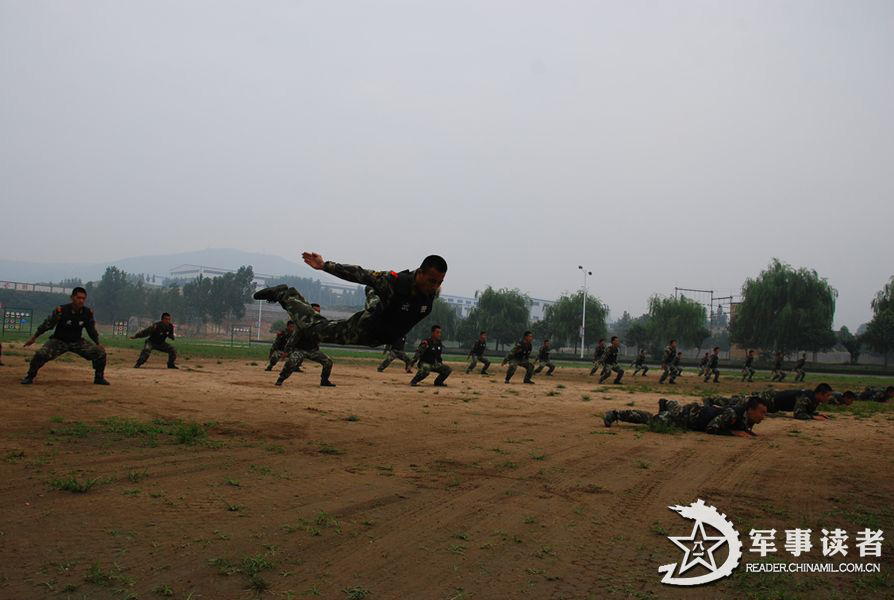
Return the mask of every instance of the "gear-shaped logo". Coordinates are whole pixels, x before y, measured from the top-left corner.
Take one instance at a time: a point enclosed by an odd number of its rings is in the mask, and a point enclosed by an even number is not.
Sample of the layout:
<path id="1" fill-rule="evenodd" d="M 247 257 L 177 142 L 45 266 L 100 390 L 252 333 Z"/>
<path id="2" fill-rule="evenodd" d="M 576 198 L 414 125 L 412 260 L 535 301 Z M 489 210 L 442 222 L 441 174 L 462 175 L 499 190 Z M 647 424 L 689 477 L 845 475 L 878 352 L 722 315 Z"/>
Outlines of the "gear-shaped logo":
<path id="1" fill-rule="evenodd" d="M 660 566 L 657 571 L 664 574 L 661 582 L 670 585 L 689 586 L 705 584 L 729 576 L 738 565 L 742 555 L 742 545 L 739 539 L 739 534 L 732 523 L 727 519 L 725 514 L 719 513 L 715 507 L 705 504 L 703 500 L 698 500 L 686 506 L 670 506 L 669 509 L 678 513 L 684 518 L 694 521 L 692 532 L 689 536 L 669 536 L 669 540 L 685 552 L 681 563 L 673 563 Z M 726 559 L 718 567 L 714 557 L 714 552 L 719 550 L 725 543 L 728 547 Z M 680 577 L 696 565 L 701 565 L 710 572 L 696 576 Z M 705 531 L 706 524 L 722 535 L 707 535 Z"/>

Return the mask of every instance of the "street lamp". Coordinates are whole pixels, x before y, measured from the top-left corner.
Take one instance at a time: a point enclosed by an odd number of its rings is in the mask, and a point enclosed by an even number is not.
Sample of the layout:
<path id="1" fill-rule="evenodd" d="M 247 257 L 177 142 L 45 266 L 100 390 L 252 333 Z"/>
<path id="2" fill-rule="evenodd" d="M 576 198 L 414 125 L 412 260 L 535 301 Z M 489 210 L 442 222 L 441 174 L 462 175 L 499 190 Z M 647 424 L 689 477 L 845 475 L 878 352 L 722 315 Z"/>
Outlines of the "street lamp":
<path id="1" fill-rule="evenodd" d="M 587 297 L 587 276 L 592 274 L 592 272 L 587 270 L 582 266 L 579 265 L 579 269 L 583 271 L 584 280 L 583 291 L 584 291 L 583 296 L 582 319 L 580 331 L 581 339 L 581 344 L 580 357 L 584 359 L 585 333 L 586 303 Z"/>

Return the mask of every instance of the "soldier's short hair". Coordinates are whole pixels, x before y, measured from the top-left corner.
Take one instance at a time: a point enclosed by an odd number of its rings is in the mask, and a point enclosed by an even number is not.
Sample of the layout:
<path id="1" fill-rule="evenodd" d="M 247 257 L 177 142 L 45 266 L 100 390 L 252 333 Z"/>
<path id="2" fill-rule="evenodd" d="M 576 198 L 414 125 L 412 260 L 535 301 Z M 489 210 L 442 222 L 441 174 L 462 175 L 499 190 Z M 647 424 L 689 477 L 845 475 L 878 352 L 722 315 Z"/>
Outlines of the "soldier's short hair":
<path id="1" fill-rule="evenodd" d="M 526 337 L 530 335 L 534 335 L 532 333 L 532 331 L 525 331 L 523 335 L 523 337 Z"/>
<path id="2" fill-rule="evenodd" d="M 484 335 L 488 332 L 484 331 L 480 331 L 479 334 L 480 335 Z"/>
<path id="3" fill-rule="evenodd" d="M 846 390 L 842 395 L 843 398 L 852 398 L 856 399 L 856 395 L 853 391 L 849 390 Z"/>
<path id="4" fill-rule="evenodd" d="M 745 406 L 747 410 L 754 410 L 758 404 L 761 404 L 768 408 L 769 408 L 766 400 L 760 396 L 755 395 L 748 398 Z"/>
<path id="5" fill-rule="evenodd" d="M 676 339 L 671 339 L 669 342 L 669 344 L 674 344 L 672 343 L 676 342 Z"/>
<path id="6" fill-rule="evenodd" d="M 544 338 L 543 342 L 548 342 L 550 341 L 549 338 Z"/>
<path id="7" fill-rule="evenodd" d="M 420 269 L 424 271 L 433 268 L 441 273 L 447 273 L 447 264 L 444 258 L 438 255 L 428 255 L 423 261 L 420 267 Z"/>
<path id="8" fill-rule="evenodd" d="M 161 319 L 164 319 L 165 317 L 169 317 L 171 316 L 170 313 L 166 312 L 163 312 L 161 315 Z"/>
<path id="9" fill-rule="evenodd" d="M 890 394 L 894 393 L 894 386 L 888 386 L 885 391 L 886 393 L 886 394 L 890 395 Z"/>
<path id="10" fill-rule="evenodd" d="M 604 342 L 604 340 L 605 339 L 601 338 L 597 341 L 600 342 Z"/>
<path id="11" fill-rule="evenodd" d="M 612 336 L 610 340 L 612 342 L 616 340 L 617 338 L 618 340 L 618 336 Z"/>
<path id="12" fill-rule="evenodd" d="M 80 293 L 87 294 L 87 292 L 85 288 L 78 286 L 73 288 L 71 295 L 71 297 L 73 297 L 78 294 Z"/>
<path id="13" fill-rule="evenodd" d="M 286 326 L 293 325 L 295 325 L 295 322 L 293 320 L 289 320 L 288 322 L 287 320 Z"/>
<path id="14" fill-rule="evenodd" d="M 320 308 L 320 304 L 316 303 L 311 303 L 311 307 L 318 308 Z"/>
<path id="15" fill-rule="evenodd" d="M 442 329 L 441 328 L 441 326 L 437 324 L 431 326 L 431 332 L 433 332 L 436 330 Z"/>
<path id="16" fill-rule="evenodd" d="M 715 351 L 715 352 L 720 350 L 720 347 L 715 347 L 714 346 L 713 351 Z"/>
<path id="17" fill-rule="evenodd" d="M 832 387 L 826 383 L 819 383 L 814 390 L 815 395 L 828 393 L 832 391 Z"/>

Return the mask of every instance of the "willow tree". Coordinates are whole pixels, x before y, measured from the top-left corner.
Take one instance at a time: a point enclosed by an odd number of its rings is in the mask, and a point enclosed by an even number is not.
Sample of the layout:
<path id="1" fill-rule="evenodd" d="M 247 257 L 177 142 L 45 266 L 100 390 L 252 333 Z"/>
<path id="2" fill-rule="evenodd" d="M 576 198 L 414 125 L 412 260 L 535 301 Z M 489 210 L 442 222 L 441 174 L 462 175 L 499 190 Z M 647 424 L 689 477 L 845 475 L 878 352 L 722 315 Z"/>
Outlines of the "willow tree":
<path id="1" fill-rule="evenodd" d="M 708 338 L 710 334 L 707 328 L 707 312 L 704 306 L 698 302 L 685 297 L 676 298 L 655 296 L 650 297 L 649 304 L 648 318 L 646 329 L 650 341 L 654 348 L 660 347 L 671 339 L 676 339 L 681 346 L 699 348 L 704 340 Z"/>
<path id="2" fill-rule="evenodd" d="M 582 290 L 574 294 L 564 294 L 553 304 L 547 308 L 542 323 L 539 327 L 551 337 L 554 347 L 573 345 L 576 352 L 579 346 L 584 297 Z M 608 307 L 597 297 L 587 294 L 586 303 L 586 325 L 585 332 L 586 340 L 592 342 L 607 335 L 606 318 L 609 311 Z"/>
<path id="3" fill-rule="evenodd" d="M 837 293 L 824 278 L 819 277 L 816 271 L 804 268 L 796 269 L 774 258 L 766 269 L 756 278 L 746 280 L 742 288 L 743 299 L 730 326 L 732 341 L 743 346 L 786 352 L 801 350 L 817 352 L 828 349 L 836 343 L 836 337 L 832 329 Z"/>
<path id="4" fill-rule="evenodd" d="M 485 290 L 477 295 L 477 303 L 466 318 L 461 321 L 460 336 L 463 341 L 477 339 L 479 331 L 483 330 L 488 332 L 490 340 L 497 344 L 504 343 L 511 343 L 518 340 L 529 326 L 529 316 L 530 298 L 516 289 L 505 289 L 495 290 L 489 285 Z"/>
<path id="5" fill-rule="evenodd" d="M 894 277 L 889 281 L 871 302 L 873 316 L 864 334 L 863 339 L 869 347 L 883 355 L 887 367 L 889 354 L 894 350 Z"/>

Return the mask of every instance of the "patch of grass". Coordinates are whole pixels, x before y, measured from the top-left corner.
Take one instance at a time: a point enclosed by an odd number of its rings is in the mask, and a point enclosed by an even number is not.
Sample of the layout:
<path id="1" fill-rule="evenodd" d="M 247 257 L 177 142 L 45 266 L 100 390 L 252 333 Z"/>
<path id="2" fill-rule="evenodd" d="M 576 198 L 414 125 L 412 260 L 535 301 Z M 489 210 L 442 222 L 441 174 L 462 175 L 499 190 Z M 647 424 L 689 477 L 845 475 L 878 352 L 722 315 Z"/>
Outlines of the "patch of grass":
<path id="1" fill-rule="evenodd" d="M 319 446 L 319 453 L 329 455 L 339 455 L 344 454 L 344 451 L 334 446 L 324 443 Z"/>
<path id="2" fill-rule="evenodd" d="M 546 454 L 532 454 L 531 457 L 534 460 L 541 461 L 545 460 L 546 456 Z"/>
<path id="3" fill-rule="evenodd" d="M 342 589 L 345 595 L 347 600 L 363 600 L 370 596 L 370 591 L 365 588 L 358 586 L 352 586 L 354 587 Z"/>
<path id="4" fill-rule="evenodd" d="M 512 461 L 506 461 L 497 465 L 497 468 L 504 469 L 516 469 L 518 468 L 518 464 Z"/>
<path id="5" fill-rule="evenodd" d="M 237 487 L 241 487 L 240 481 L 232 479 L 227 479 L 225 484 L 230 486 Z"/>
<path id="6" fill-rule="evenodd" d="M 103 571 L 98 562 L 94 562 L 88 570 L 87 574 L 84 578 L 85 582 L 104 587 L 111 587 L 116 585 L 127 586 L 132 586 L 132 580 L 122 574 L 122 569 L 115 564 L 114 570 Z"/>
<path id="7" fill-rule="evenodd" d="M 143 471 L 133 471 L 128 473 L 127 476 L 128 481 L 132 483 L 137 483 L 149 477 L 148 471 L 144 469 Z"/>
<path id="8" fill-rule="evenodd" d="M 588 402 L 591 401 L 591 397 L 589 395 L 585 394 L 581 396 L 582 401 Z"/>
<path id="9" fill-rule="evenodd" d="M 174 593 L 173 589 L 167 585 L 160 585 L 153 589 L 153 593 L 160 596 L 165 597 L 173 597 Z"/>
<path id="10" fill-rule="evenodd" d="M 286 451 L 284 447 L 280 445 L 271 444 L 265 447 L 265 450 L 272 453 L 279 454 L 284 454 Z"/>
<path id="11" fill-rule="evenodd" d="M 645 462 L 640 460 L 641 461 L 637 461 L 636 466 L 641 469 L 649 469 L 650 465 L 649 464 Z"/>
<path id="12" fill-rule="evenodd" d="M 669 531 L 664 527 L 657 522 L 653 522 L 651 526 L 651 530 L 658 535 L 663 536 L 669 536 Z"/>
<path id="13" fill-rule="evenodd" d="M 51 480 L 49 484 L 51 488 L 63 491 L 68 491 L 74 493 L 86 493 L 98 483 L 99 478 L 89 479 L 85 479 L 83 482 L 77 479 L 74 475 L 71 475 L 66 478 L 59 478 Z"/>
<path id="14" fill-rule="evenodd" d="M 344 420 L 351 422 L 355 422 L 359 421 L 359 417 L 355 415 L 350 415 Z"/>
<path id="15" fill-rule="evenodd" d="M 95 430 L 92 427 L 79 421 L 66 423 L 64 427 L 58 428 L 50 428 L 50 435 L 83 438 Z"/>
<path id="16" fill-rule="evenodd" d="M 651 419 L 646 428 L 649 432 L 661 434 L 670 434 L 674 435 L 683 433 L 683 430 L 669 423 L 655 419 Z"/>
<path id="17" fill-rule="evenodd" d="M 560 392 L 553 390 L 551 390 L 546 393 L 546 396 L 551 397 L 559 396 L 560 394 Z"/>

